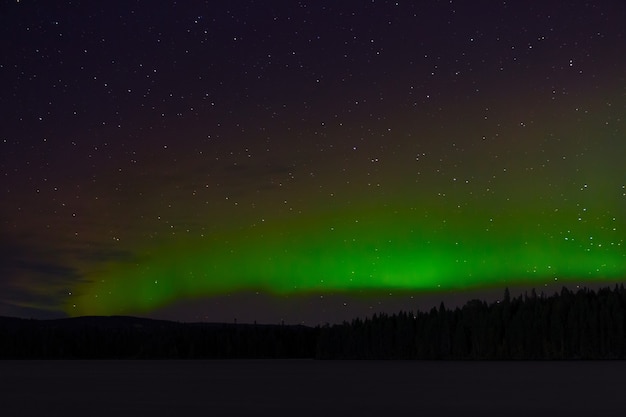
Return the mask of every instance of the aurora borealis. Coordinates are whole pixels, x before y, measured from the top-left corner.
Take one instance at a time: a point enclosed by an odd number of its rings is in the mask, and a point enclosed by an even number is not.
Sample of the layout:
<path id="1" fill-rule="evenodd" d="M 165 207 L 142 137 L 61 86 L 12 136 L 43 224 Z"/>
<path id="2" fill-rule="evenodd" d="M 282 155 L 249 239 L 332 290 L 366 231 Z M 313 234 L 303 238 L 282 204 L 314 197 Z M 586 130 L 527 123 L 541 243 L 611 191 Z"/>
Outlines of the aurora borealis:
<path id="1" fill-rule="evenodd" d="M 626 5 L 622 2 L 425 2 L 168 2 L 128 1 L 56 3 L 24 0 L 0 6 L 2 53 L 0 64 L 2 126 L 0 130 L 0 314 L 29 316 L 134 314 L 185 320 L 224 320 L 209 304 L 217 298 L 251 320 L 274 320 L 249 299 L 259 296 L 280 310 L 285 298 L 300 300 L 279 315 L 289 322 L 334 320 L 319 310 L 341 308 L 355 300 L 387 299 L 392 294 L 463 293 L 515 286 L 574 285 L 626 281 L 626 130 L 623 119 L 626 112 Z"/>

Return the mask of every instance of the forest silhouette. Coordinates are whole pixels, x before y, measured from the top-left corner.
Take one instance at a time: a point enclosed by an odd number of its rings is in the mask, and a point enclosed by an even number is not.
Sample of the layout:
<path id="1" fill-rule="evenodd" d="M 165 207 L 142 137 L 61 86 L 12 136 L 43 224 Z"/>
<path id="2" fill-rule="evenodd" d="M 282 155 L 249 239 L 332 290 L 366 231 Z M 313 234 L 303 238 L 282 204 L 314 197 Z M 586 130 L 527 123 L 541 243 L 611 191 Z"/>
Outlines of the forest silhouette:
<path id="1" fill-rule="evenodd" d="M 199 323 L 182 323 L 122 316 L 102 317 L 85 317 L 51 320 L 39 320 L 0 317 L 0 359 L 213 359 L 258 358 L 373 359 L 476 360 L 559 360 L 626 359 L 626 291 L 623 284 L 613 288 L 568 290 L 565 286 L 560 292 L 549 296 L 531 291 L 513 298 L 507 288 L 501 301 L 490 303 L 476 299 L 451 310 L 442 303 L 429 311 L 402 312 L 355 319 L 341 324 L 320 326 Z"/>

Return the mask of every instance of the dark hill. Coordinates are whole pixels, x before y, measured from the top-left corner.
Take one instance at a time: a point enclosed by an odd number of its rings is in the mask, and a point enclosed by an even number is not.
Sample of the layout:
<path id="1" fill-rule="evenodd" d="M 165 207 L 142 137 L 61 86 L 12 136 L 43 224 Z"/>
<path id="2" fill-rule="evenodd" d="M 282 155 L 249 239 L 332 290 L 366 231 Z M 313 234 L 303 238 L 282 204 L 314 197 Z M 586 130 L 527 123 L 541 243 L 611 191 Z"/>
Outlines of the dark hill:
<path id="1" fill-rule="evenodd" d="M 126 316 L 84 316 L 80 317 L 49 320 L 38 320 L 0 317 L 0 358 L 75 359 L 154 359 L 177 358 L 181 359 L 222 358 L 292 358 L 313 357 L 318 330 L 304 326 L 210 323 L 183 323 Z"/>

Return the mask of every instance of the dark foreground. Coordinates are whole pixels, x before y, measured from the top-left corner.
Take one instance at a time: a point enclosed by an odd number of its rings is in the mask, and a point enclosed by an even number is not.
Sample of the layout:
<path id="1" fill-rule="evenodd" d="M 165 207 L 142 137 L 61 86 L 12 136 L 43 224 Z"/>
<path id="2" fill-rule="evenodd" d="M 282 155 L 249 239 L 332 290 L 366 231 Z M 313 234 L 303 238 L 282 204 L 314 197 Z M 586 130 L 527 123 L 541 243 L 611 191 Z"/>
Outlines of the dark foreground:
<path id="1" fill-rule="evenodd" d="M 626 415 L 626 361 L 528 362 L 358 361 L 272 360 L 140 361 L 75 361 L 0 361 L 2 414 L 8 416 L 187 416 L 191 415 L 220 416 L 268 415 L 277 416 L 403 416 L 468 416 L 477 415 L 510 416 L 553 416 Z"/>

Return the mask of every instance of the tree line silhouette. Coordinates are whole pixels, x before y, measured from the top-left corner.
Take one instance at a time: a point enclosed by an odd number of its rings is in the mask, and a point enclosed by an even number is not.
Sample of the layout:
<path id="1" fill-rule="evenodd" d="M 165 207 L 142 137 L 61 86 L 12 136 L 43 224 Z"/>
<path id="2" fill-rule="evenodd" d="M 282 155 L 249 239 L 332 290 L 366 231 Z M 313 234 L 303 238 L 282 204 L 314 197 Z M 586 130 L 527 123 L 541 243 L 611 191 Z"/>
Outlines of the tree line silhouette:
<path id="1" fill-rule="evenodd" d="M 322 359 L 434 359 L 463 360 L 561 360 L 584 359 L 626 359 L 626 323 L 625 319 L 626 301 L 626 291 L 622 285 L 613 289 L 605 288 L 595 292 L 585 288 L 574 292 L 565 288 L 553 296 L 537 295 L 535 290 L 513 299 L 506 288 L 502 301 L 491 303 L 473 299 L 460 308 L 446 309 L 443 303 L 427 312 L 410 313 L 402 312 L 392 315 L 380 314 L 364 320 L 356 319 L 349 323 L 321 328 L 316 349 L 316 357 Z"/>
<path id="2" fill-rule="evenodd" d="M 281 325 L 184 323 L 127 317 L 86 317 L 52 320 L 34 320 L 0 317 L 0 359 L 95 359 L 114 358 L 123 359 L 176 358 L 180 359 L 239 358 L 381 359 L 513 360 L 626 359 L 626 289 L 621 285 L 596 291 L 588 289 L 572 291 L 565 288 L 549 297 L 534 291 L 512 298 L 507 288 L 501 301 L 490 303 L 473 299 L 460 308 L 448 309 L 443 304 L 426 312 L 401 312 L 393 315 L 381 314 L 340 324 L 314 327 Z"/>

